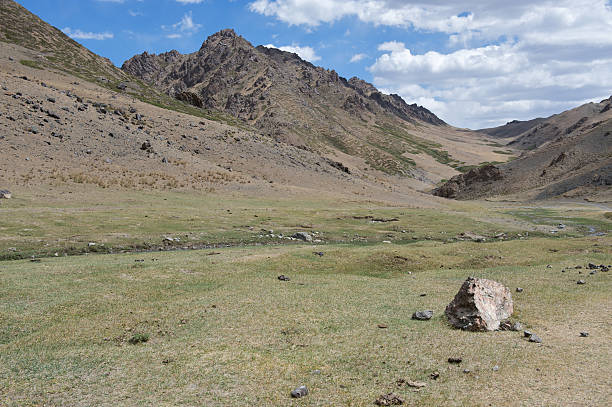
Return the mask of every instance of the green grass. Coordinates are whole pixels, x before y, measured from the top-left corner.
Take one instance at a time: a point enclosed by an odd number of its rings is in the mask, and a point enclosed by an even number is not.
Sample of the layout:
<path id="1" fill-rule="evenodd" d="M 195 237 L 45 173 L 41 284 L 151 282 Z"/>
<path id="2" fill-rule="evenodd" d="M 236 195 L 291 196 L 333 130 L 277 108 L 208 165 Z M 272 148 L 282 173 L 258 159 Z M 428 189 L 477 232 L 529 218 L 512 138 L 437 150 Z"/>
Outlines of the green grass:
<path id="1" fill-rule="evenodd" d="M 599 254 L 587 250 L 606 241 L 583 238 L 558 240 L 536 239 L 486 244 L 423 242 L 412 245 L 371 245 L 335 244 L 324 247 L 324 257 L 314 256 L 310 246 L 282 246 L 221 249 L 215 257 L 201 251 L 77 257 L 1 263 L 0 284 L 2 327 L 0 338 L 0 397 L 6 406 L 70 404 L 76 400 L 85 405 L 138 405 L 277 406 L 293 404 L 288 393 L 297 386 L 306 384 L 311 392 L 299 405 L 338 405 L 369 406 L 380 394 L 395 391 L 411 405 L 437 406 L 545 404 L 550 405 L 591 403 L 595 405 L 611 401 L 609 392 L 612 350 L 609 334 L 612 274 L 579 275 L 576 269 L 563 274 L 559 270 L 588 262 L 608 263 L 612 255 L 609 245 Z M 529 344 L 518 332 L 474 333 L 456 331 L 446 324 L 443 309 L 468 275 L 495 279 L 512 288 L 522 286 L 526 292 L 515 295 L 515 318 L 544 338 L 544 346 Z M 400 378 L 427 382 L 427 386 L 418 393 L 394 384 Z M 411 321 L 412 311 L 432 308 L 436 314 L 430 322 Z M 464 363 L 451 367 L 445 359 L 462 355 Z M 148 340 L 131 346 L 132 338 L 148 333 Z M 589 386 L 568 389 L 567 384 L 582 381 Z M 292 277 L 290 283 L 276 280 L 279 273 Z M 589 279 L 586 286 L 575 285 L 577 277 Z M 577 338 L 582 329 L 591 332 L 590 338 Z M 428 378 L 433 371 L 441 372 L 438 381 Z"/>
<path id="2" fill-rule="evenodd" d="M 43 69 L 42 65 L 38 62 L 30 60 L 20 60 L 20 63 L 25 66 L 36 69 Z"/>

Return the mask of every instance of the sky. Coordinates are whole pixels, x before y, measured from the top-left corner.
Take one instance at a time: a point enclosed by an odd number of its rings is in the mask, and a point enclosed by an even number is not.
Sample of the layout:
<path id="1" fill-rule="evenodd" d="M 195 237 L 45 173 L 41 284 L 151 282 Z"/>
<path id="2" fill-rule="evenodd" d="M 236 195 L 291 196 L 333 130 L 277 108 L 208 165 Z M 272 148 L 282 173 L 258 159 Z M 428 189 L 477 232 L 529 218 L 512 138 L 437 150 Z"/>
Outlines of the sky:
<path id="1" fill-rule="evenodd" d="M 16 0 L 22 5 L 99 55 L 109 58 L 118 66 L 134 55 L 144 52 L 159 53 L 175 49 L 183 53 L 196 52 L 208 36 L 224 28 L 232 28 L 254 45 L 272 46 L 296 53 L 316 65 L 335 70 L 346 78 L 357 76 L 373 84 L 386 93 L 397 93 L 408 102 L 424 106 L 450 124 L 474 129 L 501 125 L 509 121 L 546 117 L 588 102 L 599 101 L 612 95 L 612 0 L 454 0 L 80 0 Z"/>

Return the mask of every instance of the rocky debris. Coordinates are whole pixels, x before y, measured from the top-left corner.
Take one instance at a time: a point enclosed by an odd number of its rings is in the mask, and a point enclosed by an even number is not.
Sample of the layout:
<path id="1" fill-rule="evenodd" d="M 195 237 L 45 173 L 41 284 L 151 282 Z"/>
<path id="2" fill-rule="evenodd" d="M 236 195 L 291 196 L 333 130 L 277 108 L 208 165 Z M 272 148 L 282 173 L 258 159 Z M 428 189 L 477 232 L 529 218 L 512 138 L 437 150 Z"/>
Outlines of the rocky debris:
<path id="1" fill-rule="evenodd" d="M 397 395 L 393 393 L 390 393 L 382 395 L 374 401 L 374 404 L 378 406 L 387 406 L 402 405 L 404 404 L 404 400 Z"/>
<path id="2" fill-rule="evenodd" d="M 11 199 L 12 197 L 12 195 L 10 191 L 8 190 L 0 190 L 0 199 Z"/>
<path id="3" fill-rule="evenodd" d="M 587 332 L 580 332 L 580 337 L 588 337 L 589 335 L 589 333 Z"/>
<path id="4" fill-rule="evenodd" d="M 307 242 L 312 242 L 313 240 L 312 236 L 309 233 L 305 232 L 298 232 L 291 236 L 293 237 L 293 238 Z"/>
<path id="5" fill-rule="evenodd" d="M 351 174 L 351 172 L 348 167 L 347 167 L 340 162 L 334 161 L 330 159 L 325 158 L 325 160 L 330 166 L 343 172 L 347 174 Z"/>
<path id="6" fill-rule="evenodd" d="M 429 320 L 433 317 L 433 313 L 435 313 L 431 310 L 425 310 L 423 311 L 417 311 L 413 313 L 412 318 L 414 320 L 419 320 L 423 321 L 425 320 Z"/>
<path id="7" fill-rule="evenodd" d="M 284 275 L 277 276 L 278 280 L 283 281 L 290 281 L 290 278 Z"/>
<path id="8" fill-rule="evenodd" d="M 470 240 L 476 242 L 484 242 L 486 241 L 486 237 L 470 232 L 462 232 L 456 237 L 460 240 Z"/>
<path id="9" fill-rule="evenodd" d="M 457 328 L 473 331 L 493 331 L 498 329 L 502 321 L 510 317 L 513 312 L 513 305 L 510 290 L 501 284 L 492 280 L 469 277 L 463 284 L 456 296 L 446 308 L 445 313 L 450 323 Z"/>
<path id="10" fill-rule="evenodd" d="M 462 363 L 462 358 L 460 357 L 449 357 L 448 359 L 448 363 L 454 364 L 458 364 Z"/>
<path id="11" fill-rule="evenodd" d="M 305 386 L 301 386 L 291 391 L 291 393 L 290 393 L 292 398 L 300 398 L 304 397 L 309 394 L 309 391 L 307 387 Z"/>
<path id="12" fill-rule="evenodd" d="M 582 285 L 586 284 L 586 281 L 581 279 L 577 281 L 577 283 L 578 285 Z"/>
<path id="13" fill-rule="evenodd" d="M 516 290 L 517 293 L 520 293 L 524 291 L 524 289 L 520 287 L 517 287 Z"/>
<path id="14" fill-rule="evenodd" d="M 430 377 L 432 380 L 436 380 L 440 377 L 440 373 L 437 371 L 430 373 Z"/>
<path id="15" fill-rule="evenodd" d="M 145 140 L 147 141 L 143 142 L 140 148 L 142 150 L 148 153 L 152 154 L 155 152 L 150 141 L 149 140 Z"/>
<path id="16" fill-rule="evenodd" d="M 497 181 L 503 179 L 502 171 L 497 167 L 493 165 L 485 165 L 485 166 L 473 169 L 464 174 L 460 174 L 451 178 L 449 181 L 433 191 L 433 194 L 441 197 L 454 199 L 460 195 L 461 191 L 476 183 L 484 182 Z"/>

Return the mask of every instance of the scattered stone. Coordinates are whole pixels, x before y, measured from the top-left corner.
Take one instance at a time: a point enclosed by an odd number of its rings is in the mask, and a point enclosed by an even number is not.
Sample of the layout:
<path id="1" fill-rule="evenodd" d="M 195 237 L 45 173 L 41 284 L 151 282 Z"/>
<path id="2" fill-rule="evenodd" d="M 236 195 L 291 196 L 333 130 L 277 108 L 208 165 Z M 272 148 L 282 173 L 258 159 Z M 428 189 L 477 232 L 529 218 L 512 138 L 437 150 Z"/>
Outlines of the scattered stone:
<path id="1" fill-rule="evenodd" d="M 500 366 L 496 365 L 492 368 L 492 371 L 499 371 L 499 367 Z"/>
<path id="2" fill-rule="evenodd" d="M 393 393 L 389 393 L 385 395 L 381 395 L 378 399 L 375 400 L 374 404 L 380 406 L 385 406 L 402 405 L 404 404 L 404 400 L 397 395 Z"/>
<path id="3" fill-rule="evenodd" d="M 470 370 L 466 368 L 466 369 L 463 370 L 464 375 L 465 374 L 469 374 L 470 372 Z"/>
<path id="4" fill-rule="evenodd" d="M 436 371 L 432 373 L 431 372 L 430 377 L 431 379 L 436 380 L 440 377 L 440 373 Z"/>
<path id="5" fill-rule="evenodd" d="M 414 388 L 422 388 L 426 386 L 426 383 L 417 381 L 411 381 L 409 380 L 405 382 L 406 386 Z"/>
<path id="6" fill-rule="evenodd" d="M 307 395 L 308 395 L 309 392 L 307 387 L 305 386 L 301 386 L 291 391 L 291 397 L 294 398 L 301 398 Z"/>
<path id="7" fill-rule="evenodd" d="M 290 278 L 284 275 L 277 276 L 278 280 L 283 281 L 290 281 Z"/>
<path id="8" fill-rule="evenodd" d="M 588 263 L 588 267 L 587 265 L 588 269 L 594 270 L 592 269 L 597 269 L 600 267 L 592 263 Z"/>
<path id="9" fill-rule="evenodd" d="M 580 337 L 588 337 L 589 335 L 589 333 L 587 332 L 580 332 Z"/>
<path id="10" fill-rule="evenodd" d="M 499 330 L 502 331 L 519 331 L 523 329 L 522 324 L 519 322 L 512 323 L 511 321 L 502 321 L 500 324 Z"/>
<path id="11" fill-rule="evenodd" d="M 324 252 L 314 252 L 312 253 L 320 257 L 324 256 Z"/>
<path id="12" fill-rule="evenodd" d="M 388 325 L 384 324 L 378 324 L 377 327 L 381 329 L 387 329 L 388 327 Z"/>
<path id="13" fill-rule="evenodd" d="M 514 331 L 518 332 L 519 331 L 523 328 L 521 323 L 519 322 L 515 322 L 512 326 L 511 330 Z"/>
<path id="14" fill-rule="evenodd" d="M 29 131 L 34 134 L 38 134 L 39 130 L 37 126 L 34 125 L 30 127 Z"/>
<path id="15" fill-rule="evenodd" d="M 422 321 L 426 320 L 430 320 L 433 316 L 433 311 L 431 310 L 427 310 L 423 311 L 417 311 L 413 313 L 412 318 L 414 320 L 422 320 Z"/>
<path id="16" fill-rule="evenodd" d="M 448 363 L 454 364 L 458 364 L 462 363 L 462 358 L 460 357 L 452 357 L 448 358 Z"/>
<path id="17" fill-rule="evenodd" d="M 498 329 L 501 322 L 511 316 L 513 312 L 513 305 L 510 290 L 501 284 L 492 280 L 469 277 L 463 284 L 453 300 L 446 308 L 445 313 L 451 324 L 457 328 L 473 331 L 493 331 Z"/>
<path id="18" fill-rule="evenodd" d="M 520 293 L 524 291 L 524 289 L 520 287 L 517 287 L 516 290 L 517 293 Z"/>
<path id="19" fill-rule="evenodd" d="M 531 331 L 525 330 L 524 333 L 524 337 L 530 337 L 533 333 Z"/>
<path id="20" fill-rule="evenodd" d="M 584 280 L 578 280 L 577 283 L 578 285 L 582 285 L 586 284 L 586 281 Z"/>
<path id="21" fill-rule="evenodd" d="M 48 97 L 47 100 L 47 101 L 52 103 L 56 103 L 56 99 L 52 97 Z"/>
<path id="22" fill-rule="evenodd" d="M 542 343 L 542 339 L 537 335 L 535 334 L 531 334 L 529 337 L 529 342 L 538 343 Z"/>
<path id="23" fill-rule="evenodd" d="M 462 232 L 458 237 L 458 239 L 463 240 L 470 240 L 476 242 L 484 242 L 486 241 L 486 237 L 472 233 L 473 232 Z"/>
<path id="24" fill-rule="evenodd" d="M 312 237 L 309 233 L 305 232 L 296 232 L 292 237 L 296 239 L 308 242 L 312 242 L 313 238 Z"/>
<path id="25" fill-rule="evenodd" d="M 41 259 L 33 258 L 29 260 L 32 262 L 37 262 L 35 263 L 41 262 Z"/>

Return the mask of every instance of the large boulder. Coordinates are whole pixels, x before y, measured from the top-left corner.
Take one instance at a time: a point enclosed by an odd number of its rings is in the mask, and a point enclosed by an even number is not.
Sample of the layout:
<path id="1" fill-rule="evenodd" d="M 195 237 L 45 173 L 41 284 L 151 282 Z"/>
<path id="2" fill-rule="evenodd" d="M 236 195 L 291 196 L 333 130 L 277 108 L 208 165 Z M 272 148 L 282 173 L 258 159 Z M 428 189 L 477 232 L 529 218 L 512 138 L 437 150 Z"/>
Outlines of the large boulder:
<path id="1" fill-rule="evenodd" d="M 475 331 L 491 331 L 496 330 L 500 327 L 500 323 L 511 316 L 513 312 L 513 303 L 510 290 L 503 285 L 492 280 L 469 277 L 463 284 L 453 300 L 446 308 L 445 313 L 450 322 L 454 327 L 466 330 Z"/>

